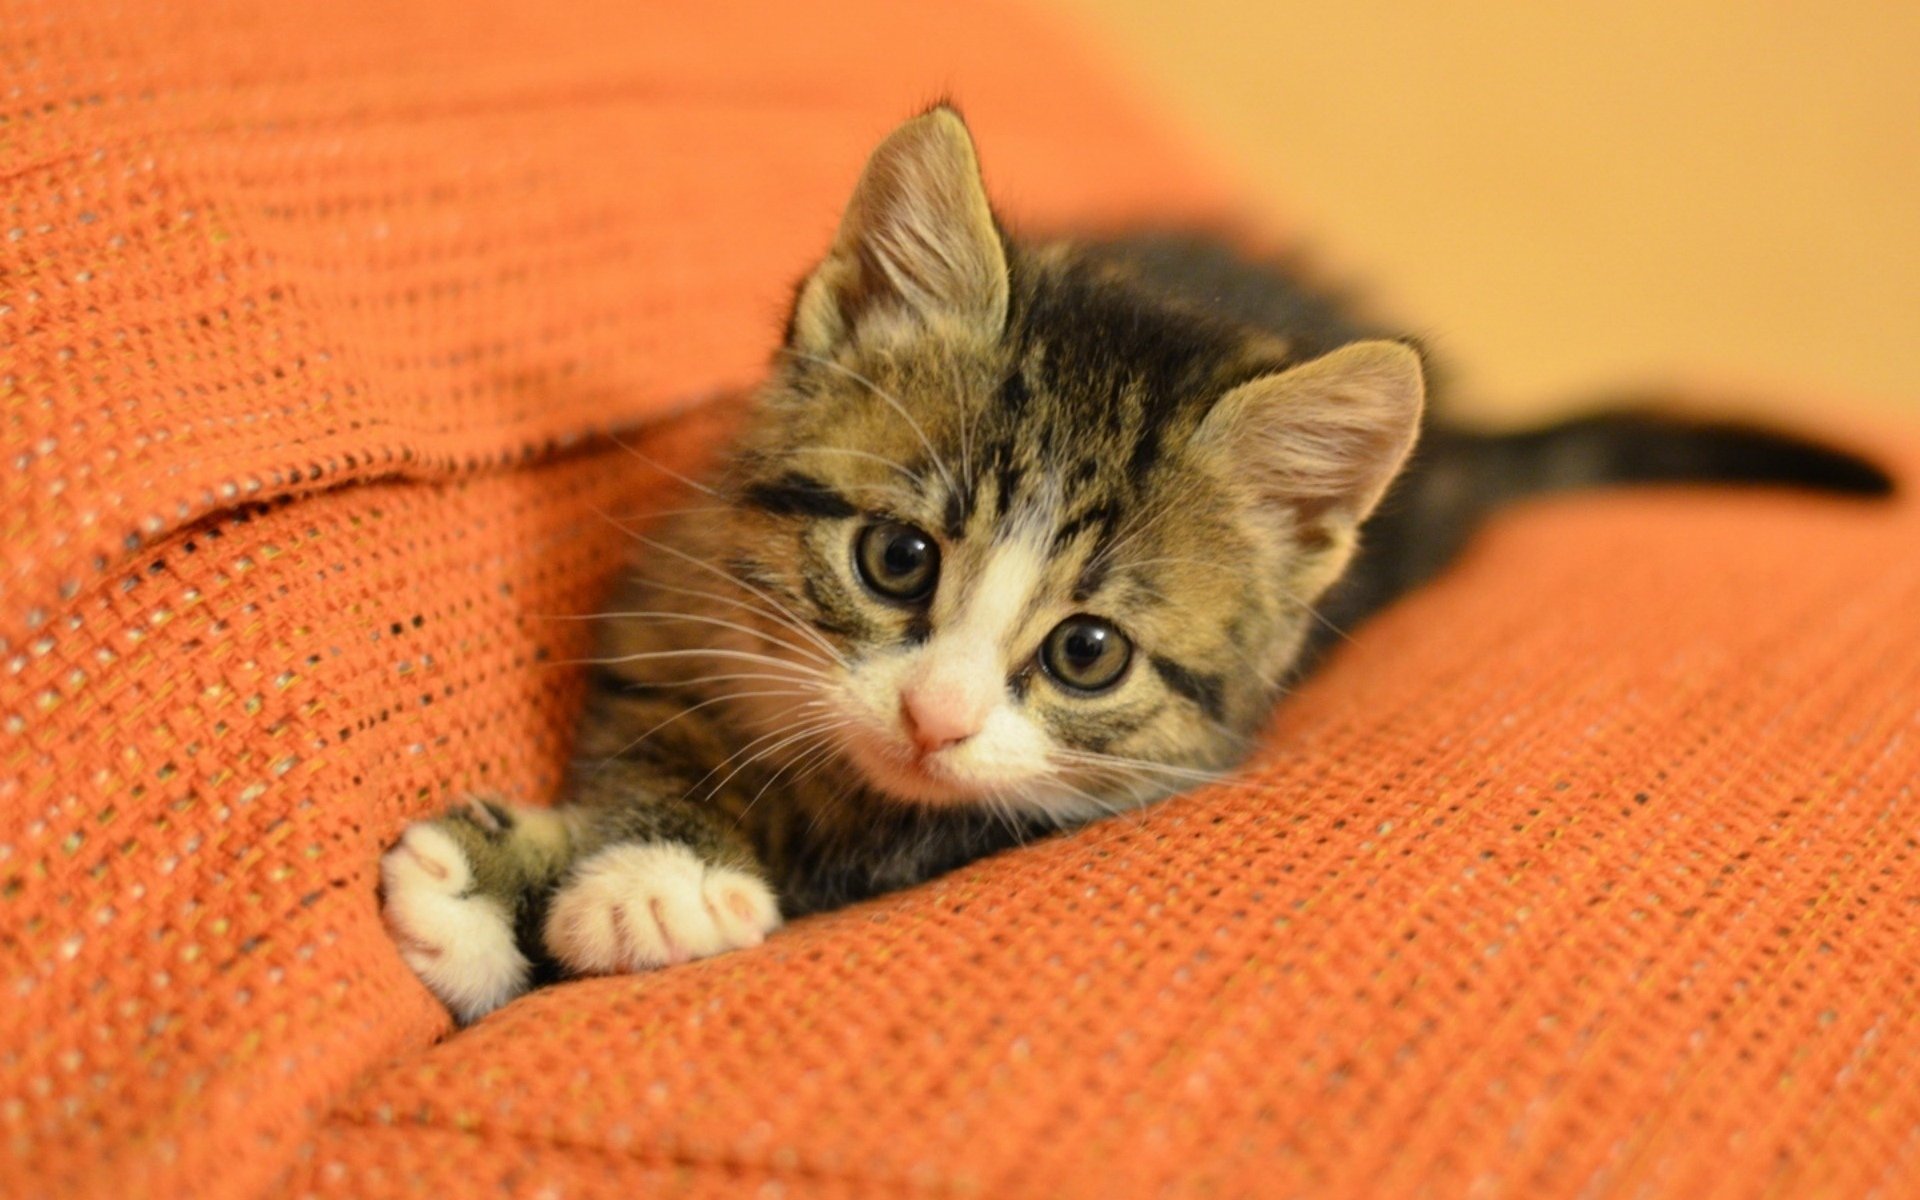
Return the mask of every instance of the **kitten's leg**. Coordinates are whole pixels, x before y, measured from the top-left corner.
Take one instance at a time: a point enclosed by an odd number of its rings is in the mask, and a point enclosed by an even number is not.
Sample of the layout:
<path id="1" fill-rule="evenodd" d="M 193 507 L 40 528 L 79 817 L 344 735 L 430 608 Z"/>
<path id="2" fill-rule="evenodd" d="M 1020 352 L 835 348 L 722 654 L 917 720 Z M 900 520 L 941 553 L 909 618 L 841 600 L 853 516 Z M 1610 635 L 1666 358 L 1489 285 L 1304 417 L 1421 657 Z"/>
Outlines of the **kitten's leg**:
<path id="1" fill-rule="evenodd" d="M 662 780 L 648 764 L 615 760 L 576 782 L 574 811 L 593 849 L 576 859 L 546 910 L 542 940 L 547 953 L 572 974 L 605 974 L 644 970 L 758 944 L 781 923 L 779 904 L 762 868 L 725 806 L 699 805 L 677 798 L 685 789 Z"/>
<path id="2" fill-rule="evenodd" d="M 565 870 L 577 850 L 576 820 L 562 811 L 505 806 L 476 799 L 438 818 L 412 824 L 380 862 L 385 917 L 403 958 L 425 984 L 463 1022 L 471 1022 L 529 988 L 533 967 L 520 945 L 519 932 L 535 906 Z"/>

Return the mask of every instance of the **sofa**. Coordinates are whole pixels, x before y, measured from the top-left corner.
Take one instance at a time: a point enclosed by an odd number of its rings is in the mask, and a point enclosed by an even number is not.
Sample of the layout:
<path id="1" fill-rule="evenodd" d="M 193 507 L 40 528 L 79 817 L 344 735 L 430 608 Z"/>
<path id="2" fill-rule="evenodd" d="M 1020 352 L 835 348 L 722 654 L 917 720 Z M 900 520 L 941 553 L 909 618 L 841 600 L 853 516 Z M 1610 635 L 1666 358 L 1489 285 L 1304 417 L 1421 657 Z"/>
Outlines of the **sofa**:
<path id="1" fill-rule="evenodd" d="M 1676 403 L 1777 414 L 1872 455 L 1902 483 L 1888 502 L 1686 487 L 1556 497 L 1503 514 L 1445 576 L 1354 633 L 1280 710 L 1252 763 L 1232 781 L 981 862 L 915 890 L 795 923 L 756 949 L 654 973 L 553 986 L 459 1031 L 400 961 L 380 920 L 376 862 L 404 825 L 474 791 L 543 803 L 557 787 L 580 694 L 581 622 L 629 546 L 628 518 L 673 504 L 765 366 L 790 286 L 825 243 L 867 147 L 897 119 L 944 93 L 961 99 L 1009 219 L 1033 229 L 1197 222 L 1280 247 L 1231 178 L 1060 18 L 1007 0 L 669 6 L 377 0 L 14 0 L 0 25 L 0 502 L 0 1194 L 15 1196 L 1897 1196 L 1920 1192 L 1920 520 L 1920 432 L 1813 396 L 1686 395 Z"/>

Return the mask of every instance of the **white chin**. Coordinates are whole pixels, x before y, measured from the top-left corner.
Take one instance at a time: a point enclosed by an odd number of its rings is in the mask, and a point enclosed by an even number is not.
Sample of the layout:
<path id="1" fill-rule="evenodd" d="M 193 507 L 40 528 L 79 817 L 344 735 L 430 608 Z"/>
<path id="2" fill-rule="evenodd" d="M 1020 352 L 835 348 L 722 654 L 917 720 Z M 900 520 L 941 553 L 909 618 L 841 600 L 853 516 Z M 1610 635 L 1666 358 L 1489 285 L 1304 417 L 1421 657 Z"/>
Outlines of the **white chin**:
<path id="1" fill-rule="evenodd" d="M 953 777 L 934 763 L 917 763 L 899 758 L 871 745 L 857 744 L 847 747 L 847 754 L 869 787 L 895 800 L 931 807 L 954 807 L 979 803 L 985 790 L 981 785 Z"/>
<path id="2" fill-rule="evenodd" d="M 979 789 L 920 768 L 880 762 L 862 761 L 860 766 L 867 783 L 876 790 L 898 800 L 934 807 L 947 807 L 976 803 L 979 797 Z"/>

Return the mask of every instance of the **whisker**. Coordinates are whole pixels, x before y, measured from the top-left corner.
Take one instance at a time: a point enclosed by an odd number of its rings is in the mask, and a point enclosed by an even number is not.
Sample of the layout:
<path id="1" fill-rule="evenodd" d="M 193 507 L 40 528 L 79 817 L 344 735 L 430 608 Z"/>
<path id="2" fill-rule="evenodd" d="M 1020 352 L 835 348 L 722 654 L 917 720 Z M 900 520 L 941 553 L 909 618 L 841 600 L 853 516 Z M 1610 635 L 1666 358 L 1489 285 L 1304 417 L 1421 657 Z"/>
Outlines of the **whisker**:
<path id="1" fill-rule="evenodd" d="M 645 689 L 648 693 L 655 692 L 690 690 L 709 683 L 739 681 L 762 681 L 814 686 L 807 681 L 792 674 L 780 674 L 747 672 L 711 675 L 657 682 L 642 680 L 621 680 L 633 689 Z"/>
<path id="2" fill-rule="evenodd" d="M 559 621 L 600 620 L 650 621 L 683 621 L 737 631 L 784 648 L 808 660 L 824 666 L 836 665 L 815 650 L 740 623 L 706 615 L 665 610 L 629 610 L 546 618 Z"/>
<path id="3" fill-rule="evenodd" d="M 632 534 L 635 540 L 649 547 L 670 555 L 708 572 L 733 585 L 741 588 L 777 609 L 783 607 L 763 590 L 705 560 L 689 554 L 663 542 L 638 534 Z M 811 637 L 837 659 L 839 653 L 814 631 Z"/>
<path id="4" fill-rule="evenodd" d="M 648 588 L 731 605 L 737 608 L 757 613 L 812 639 L 829 653 L 836 664 L 844 667 L 849 665 L 836 648 L 793 611 L 770 597 L 765 600 L 768 607 L 754 604 L 744 599 L 673 585 L 649 577 L 644 580 Z"/>
<path id="5" fill-rule="evenodd" d="M 1064 779 L 1056 778 L 1049 781 L 1053 786 L 1063 788 L 1074 795 L 1099 809 L 1107 815 L 1117 815 L 1127 810 L 1127 808 L 1080 787 Z"/>
<path id="6" fill-rule="evenodd" d="M 1122 779 L 1132 783 L 1124 805 L 1104 801 L 1064 780 L 1059 781 L 1062 785 L 1070 788 L 1098 806 L 1105 808 L 1109 815 L 1117 816 L 1132 813 L 1140 823 L 1146 820 L 1147 809 L 1153 802 L 1164 798 L 1170 794 L 1169 785 L 1135 773 L 1128 774 L 1132 769 L 1108 766 L 1096 769 L 1111 773 L 1121 774 Z"/>
<path id="7" fill-rule="evenodd" d="M 716 490 L 669 467 L 627 443 L 617 433 L 608 435 L 614 443 L 638 460 L 660 472 L 688 486 L 717 499 L 727 499 Z"/>
<path id="8" fill-rule="evenodd" d="M 822 736 L 852 723 L 844 718 L 827 717 L 819 718 L 795 731 L 781 728 L 750 743 L 750 747 L 771 737 L 781 737 L 778 741 L 761 749 L 742 761 L 716 783 L 707 789 L 702 802 L 710 801 L 744 770 L 797 742 L 814 737 Z M 737 753 L 722 762 L 722 766 L 734 757 L 738 757 Z"/>
<path id="9" fill-rule="evenodd" d="M 736 828 L 741 824 L 761 797 L 779 780 L 780 776 L 804 762 L 816 766 L 830 756 L 835 747 L 831 740 L 822 735 L 821 745 L 804 751 L 776 770 L 761 786 L 736 818 L 734 823 Z M 807 776 L 804 772 L 793 777 L 796 784 Z"/>
<path id="10" fill-rule="evenodd" d="M 1122 767 L 1154 771 L 1203 783 L 1217 782 L 1231 772 L 1201 769 L 1072 748 L 1056 748 L 1049 752 L 1051 757 L 1078 764 Z"/>
<path id="11" fill-rule="evenodd" d="M 1352 635 L 1322 614 L 1319 609 L 1310 603 L 1298 597 L 1288 596 L 1289 602 L 1296 604 L 1343 641 L 1350 643 L 1354 640 Z"/>
<path id="12" fill-rule="evenodd" d="M 983 794 L 986 812 L 1002 826 L 1017 845 L 1025 845 L 1027 840 L 1025 833 L 1010 804 L 1010 799 L 1002 786 L 994 785 Z M 1025 796 L 1010 798 L 1025 801 Z"/>
<path id="13" fill-rule="evenodd" d="M 1061 764 L 1072 769 L 1090 782 L 1098 782 L 1102 788 L 1112 788 L 1124 782 L 1132 791 L 1130 798 L 1137 804 L 1150 796 L 1158 798 L 1206 786 L 1213 782 L 1154 773 L 1142 768 L 1118 764 L 1088 763 Z"/>
<path id="14" fill-rule="evenodd" d="M 824 805 L 815 806 L 810 815 L 805 833 L 805 837 L 812 837 L 818 829 L 821 818 L 827 809 L 843 803 L 857 790 L 863 785 L 857 777 L 848 781 L 830 797 Z"/>
<path id="15" fill-rule="evenodd" d="M 1126 561 L 1121 563 L 1115 561 L 1123 547 L 1145 530 L 1143 526 L 1103 550 L 1096 561 L 1110 562 L 1119 569 L 1160 565 L 1183 565 L 1208 569 L 1231 575 L 1237 574 L 1240 568 L 1226 563 L 1180 556 L 1164 556 Z M 1287 595 L 1286 601 L 1297 606 L 1343 640 L 1352 642 L 1352 635 L 1329 619 L 1313 604 L 1297 596 Z M 1261 677 L 1272 687 L 1275 681 Z"/>
<path id="16" fill-rule="evenodd" d="M 776 599 L 746 581 L 706 561 L 634 531 L 596 507 L 594 511 L 637 542 L 675 557 L 717 576 L 724 581 L 739 587 L 762 600 L 770 607 L 762 612 L 772 618 L 776 612 L 787 616 L 793 629 L 814 641 L 838 664 L 845 666 L 845 661 L 837 649 Z M 674 590 L 671 586 L 647 577 L 647 585 L 665 590 Z M 690 591 L 691 595 L 702 595 L 717 599 L 710 594 Z M 745 606 L 743 601 L 734 598 L 731 602 Z"/>
<path id="17" fill-rule="evenodd" d="M 833 759 L 838 748 L 834 742 L 823 739 L 821 746 L 814 752 L 802 770 L 794 776 L 791 782 L 797 784 L 819 773 Z M 800 760 L 796 760 L 795 766 L 800 765 Z"/>
<path id="18" fill-rule="evenodd" d="M 716 704 L 747 699 L 773 697 L 792 697 L 817 698 L 818 692 L 811 690 L 760 690 L 756 691 L 731 692 L 685 706 L 645 731 L 614 754 L 606 756 L 609 760 L 624 757 L 661 730 L 687 716 Z M 796 704 L 784 711 L 790 713 L 806 706 Z"/>
<path id="19" fill-rule="evenodd" d="M 628 743 L 620 751 L 599 756 L 591 761 L 574 760 L 576 769 L 589 768 L 598 773 L 619 761 L 660 729 L 693 711 L 705 707 L 707 703 L 703 702 L 682 709 Z M 786 706 L 779 715 L 784 718 L 807 706 L 807 701 Z M 797 693 L 817 697 L 817 692 Z M 715 702 L 730 697 L 718 697 Z M 791 679 L 783 682 L 798 682 Z M 817 699 L 811 702 L 818 704 Z"/>
<path id="20" fill-rule="evenodd" d="M 786 347 L 780 351 L 835 371 L 868 387 L 876 396 L 889 404 L 908 424 L 930 456 L 935 466 L 940 472 L 950 491 L 958 491 L 950 471 L 922 427 L 901 402 L 869 378 L 827 358 Z"/>
<path id="21" fill-rule="evenodd" d="M 641 652 L 633 654 L 586 658 L 560 661 L 558 665 L 610 665 L 698 656 L 704 656 L 756 663 L 798 672 L 814 677 L 825 683 L 834 683 L 833 679 L 820 670 L 767 655 L 714 647 Z"/>
<path id="22" fill-rule="evenodd" d="M 1140 807 L 1137 802 L 1129 809 L 1079 787 L 1056 774 L 1046 780 L 1044 784 L 1030 784 L 1025 787 L 1026 803 L 1055 821 L 1084 820 L 1092 816 L 1118 816 L 1130 811 L 1137 811 Z M 1042 793 L 1042 788 L 1061 789 L 1090 806 L 1095 812 L 1064 810 L 1059 801 L 1065 797 L 1047 796 Z"/>
<path id="23" fill-rule="evenodd" d="M 1095 564 L 1113 563 L 1120 555 L 1124 549 L 1146 534 L 1153 524 L 1149 518 L 1152 514 L 1142 514 L 1141 518 L 1132 528 L 1110 543 L 1091 561 Z"/>
<path id="24" fill-rule="evenodd" d="M 1151 789 L 1160 797 L 1185 789 L 1176 787 L 1170 792 L 1168 783 L 1150 773 L 1151 764 L 1135 764 L 1123 763 L 1069 763 L 1069 765 L 1081 770 L 1101 772 L 1136 781 L 1140 787 Z M 1255 786 L 1244 778 L 1224 772 L 1220 777 L 1179 781 L 1192 787 L 1204 787 L 1225 791 L 1252 790 Z"/>
<path id="25" fill-rule="evenodd" d="M 984 415 L 984 406 L 978 405 L 971 398 L 961 400 L 960 419 L 962 443 L 961 472 L 967 488 L 966 496 L 972 495 L 976 486 L 973 463 L 974 459 L 974 433 L 980 417 Z M 950 392 L 957 397 L 969 397 L 962 377 L 958 360 L 947 359 L 947 369 L 953 381 L 950 385 Z"/>
<path id="26" fill-rule="evenodd" d="M 895 471 L 917 486 L 922 484 L 920 476 L 909 468 L 882 455 L 852 448 L 833 446 L 802 446 L 786 452 L 791 454 L 812 453 L 837 454 L 878 463 Z"/>
<path id="27" fill-rule="evenodd" d="M 756 747 L 787 734 L 796 732 L 792 727 L 782 726 L 757 736 L 713 766 L 708 772 L 690 786 L 687 791 L 689 797 L 712 777 L 736 759 L 754 752 Z M 808 732 L 831 725 L 836 720 L 845 720 L 828 714 L 824 715 L 816 714 L 800 727 L 800 732 Z M 709 790 L 708 799 L 727 781 L 722 780 L 720 784 Z"/>
<path id="28" fill-rule="evenodd" d="M 627 522 L 655 524 L 670 518 L 688 515 L 736 511 L 738 506 L 724 504 L 680 506 L 669 508 L 656 508 L 648 507 L 626 515 L 604 514 L 626 533 Z"/>
<path id="29" fill-rule="evenodd" d="M 1161 556 L 1151 558 L 1130 560 L 1119 566 L 1128 568 L 1167 564 L 1195 566 L 1210 569 L 1237 576 L 1245 570 L 1244 566 L 1230 565 L 1222 562 L 1177 556 Z"/>

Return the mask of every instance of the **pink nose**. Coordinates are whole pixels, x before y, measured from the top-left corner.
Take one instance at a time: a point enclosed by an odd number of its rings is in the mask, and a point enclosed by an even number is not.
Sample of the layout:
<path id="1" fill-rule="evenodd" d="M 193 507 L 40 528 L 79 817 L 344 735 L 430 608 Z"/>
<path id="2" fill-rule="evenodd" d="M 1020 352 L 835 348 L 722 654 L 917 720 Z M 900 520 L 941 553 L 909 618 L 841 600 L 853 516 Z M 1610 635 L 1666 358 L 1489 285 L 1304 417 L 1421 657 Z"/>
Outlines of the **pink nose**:
<path id="1" fill-rule="evenodd" d="M 907 733 L 924 753 L 932 753 L 964 741 L 979 732 L 985 720 L 985 705 L 959 689 L 923 683 L 903 690 L 901 697 L 901 716 Z"/>

